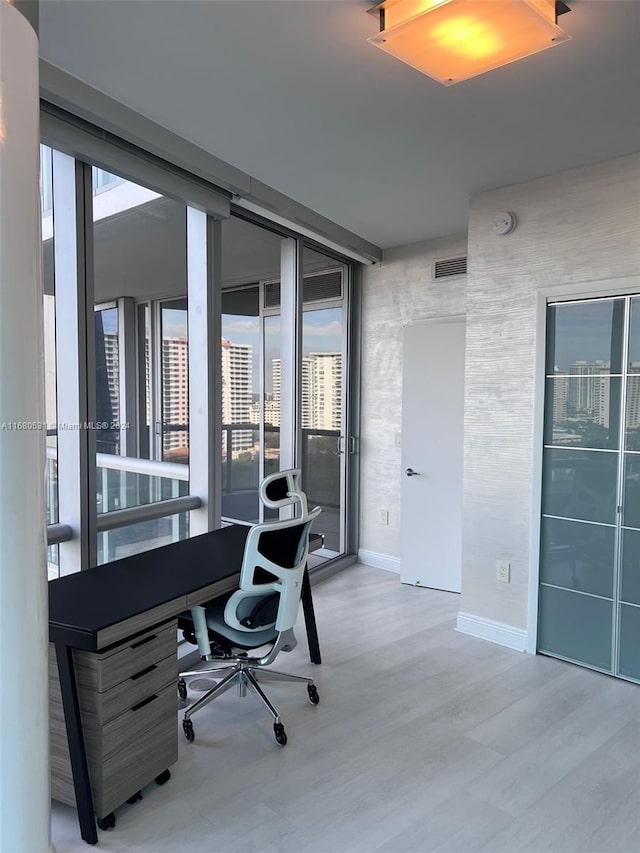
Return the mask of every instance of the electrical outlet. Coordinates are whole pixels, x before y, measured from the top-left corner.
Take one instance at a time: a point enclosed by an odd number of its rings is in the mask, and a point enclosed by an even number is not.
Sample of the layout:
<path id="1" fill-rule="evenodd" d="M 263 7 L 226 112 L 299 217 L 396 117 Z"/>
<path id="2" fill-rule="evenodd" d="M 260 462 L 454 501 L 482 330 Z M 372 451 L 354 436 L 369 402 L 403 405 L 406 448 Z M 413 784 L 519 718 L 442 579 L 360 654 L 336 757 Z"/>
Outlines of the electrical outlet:
<path id="1" fill-rule="evenodd" d="M 389 522 L 389 511 L 385 510 L 379 510 L 379 516 L 378 520 L 380 525 L 388 526 Z"/>
<path id="2" fill-rule="evenodd" d="M 504 560 L 500 560 L 496 562 L 496 577 L 498 581 L 505 583 L 510 583 L 510 563 Z"/>

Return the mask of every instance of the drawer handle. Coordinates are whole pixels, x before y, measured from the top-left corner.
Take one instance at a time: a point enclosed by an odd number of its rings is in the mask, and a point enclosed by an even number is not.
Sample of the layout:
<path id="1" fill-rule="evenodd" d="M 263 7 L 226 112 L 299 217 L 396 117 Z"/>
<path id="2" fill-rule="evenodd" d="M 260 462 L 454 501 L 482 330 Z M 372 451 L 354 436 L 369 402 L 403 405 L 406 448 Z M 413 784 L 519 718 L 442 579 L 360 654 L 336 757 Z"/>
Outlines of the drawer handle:
<path id="1" fill-rule="evenodd" d="M 153 664 L 144 669 L 137 673 L 131 676 L 130 679 L 134 681 L 158 668 L 157 665 Z"/>
<path id="2" fill-rule="evenodd" d="M 151 696 L 131 707 L 131 711 L 135 712 L 139 710 L 159 697 L 155 694 Z"/>
<path id="3" fill-rule="evenodd" d="M 157 635 L 154 634 L 144 638 L 137 642 L 130 645 L 131 650 L 140 647 L 155 639 Z"/>

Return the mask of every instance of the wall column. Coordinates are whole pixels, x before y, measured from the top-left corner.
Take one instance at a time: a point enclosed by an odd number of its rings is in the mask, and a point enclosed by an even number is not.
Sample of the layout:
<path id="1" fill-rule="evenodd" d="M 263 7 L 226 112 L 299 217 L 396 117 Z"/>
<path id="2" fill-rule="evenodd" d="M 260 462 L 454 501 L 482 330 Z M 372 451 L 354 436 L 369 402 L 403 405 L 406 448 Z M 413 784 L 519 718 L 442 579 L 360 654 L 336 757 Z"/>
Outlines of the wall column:
<path id="1" fill-rule="evenodd" d="M 44 475 L 45 469 L 44 431 L 37 426 L 44 419 L 43 330 L 43 303 L 40 261 L 38 39 L 31 24 L 15 6 L 0 0 L 0 515 L 0 765 L 0 850 L 10 853 L 44 853 L 51 850 L 48 729 L 47 602 Z M 26 8 L 37 12 L 36 4 Z"/>

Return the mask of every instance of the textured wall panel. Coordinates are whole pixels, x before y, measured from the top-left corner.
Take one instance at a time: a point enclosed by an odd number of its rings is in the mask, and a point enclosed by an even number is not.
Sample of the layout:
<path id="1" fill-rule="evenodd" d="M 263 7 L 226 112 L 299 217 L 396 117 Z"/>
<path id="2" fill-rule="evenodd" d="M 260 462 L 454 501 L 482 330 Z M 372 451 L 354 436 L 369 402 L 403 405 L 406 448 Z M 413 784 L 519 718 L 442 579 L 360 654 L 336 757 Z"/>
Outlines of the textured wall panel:
<path id="1" fill-rule="evenodd" d="M 467 314 L 462 611 L 526 629 L 532 501 L 534 410 L 536 292 L 541 287 L 611 278 L 611 293 L 616 293 L 615 278 L 640 274 L 640 155 L 634 155 L 478 195 L 471 200 L 469 224 L 469 264 L 467 280 Z M 494 216 L 505 209 L 517 213 L 518 229 L 508 237 L 496 237 L 491 231 Z M 504 559 L 511 561 L 511 582 L 508 586 L 495 581 L 495 560 Z"/>
<path id="2" fill-rule="evenodd" d="M 466 254 L 466 235 L 458 238 L 420 243 L 388 251 L 382 264 L 364 270 L 363 307 L 362 368 L 361 488 L 360 548 L 395 557 L 400 556 L 400 519 L 401 449 L 395 446 L 395 435 L 401 431 L 402 360 L 403 326 L 412 321 L 464 313 L 466 284 L 464 277 L 432 283 L 432 266 L 434 259 Z M 389 510 L 389 527 L 378 524 L 378 514 L 381 509 Z"/>

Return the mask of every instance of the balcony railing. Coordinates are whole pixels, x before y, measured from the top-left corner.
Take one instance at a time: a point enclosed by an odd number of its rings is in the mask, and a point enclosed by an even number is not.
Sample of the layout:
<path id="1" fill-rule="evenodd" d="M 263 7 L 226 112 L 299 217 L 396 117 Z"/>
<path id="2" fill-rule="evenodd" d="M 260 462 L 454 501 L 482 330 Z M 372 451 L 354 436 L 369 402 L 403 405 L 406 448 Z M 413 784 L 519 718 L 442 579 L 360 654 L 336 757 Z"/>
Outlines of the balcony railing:
<path id="1" fill-rule="evenodd" d="M 106 562 L 124 555 L 188 536 L 189 511 L 202 505 L 199 497 L 189 495 L 189 465 L 181 463 L 160 462 L 105 453 L 96 453 L 96 502 L 99 562 Z M 324 533 L 326 549 L 340 552 L 340 431 L 304 428 L 302 432 L 301 461 L 303 484 L 310 506 L 321 505 L 323 512 L 318 523 L 318 532 Z M 222 500 L 223 518 L 254 523 L 259 518 L 260 432 L 256 423 L 223 424 L 222 471 Z M 50 568 L 57 563 L 57 545 L 72 538 L 75 531 L 58 514 L 57 453 L 54 445 L 47 448 L 48 534 Z M 279 426 L 265 425 L 264 476 L 279 470 Z M 181 428 L 185 425 L 170 425 Z"/>
<path id="2" fill-rule="evenodd" d="M 340 498 L 341 492 L 340 431 L 304 428 L 302 432 L 301 455 L 302 484 L 310 506 L 322 506 L 323 512 L 317 523 L 317 532 L 325 533 L 325 545 L 328 550 L 341 552 L 340 529 Z M 259 427 L 256 423 L 245 422 L 222 425 L 223 438 L 222 459 L 223 472 L 222 512 L 224 519 L 254 522 L 259 518 L 259 503 L 258 488 L 260 477 Z M 264 476 L 279 470 L 279 426 L 265 425 Z"/>
<path id="3" fill-rule="evenodd" d="M 200 497 L 188 495 L 189 471 L 188 465 L 96 453 L 96 501 L 99 563 L 107 562 L 127 554 L 186 538 L 188 534 L 189 511 L 201 506 Z M 49 570 L 50 576 L 58 561 L 57 544 L 71 539 L 74 534 L 71 526 L 58 522 L 56 447 L 47 447 L 47 465 Z"/>

